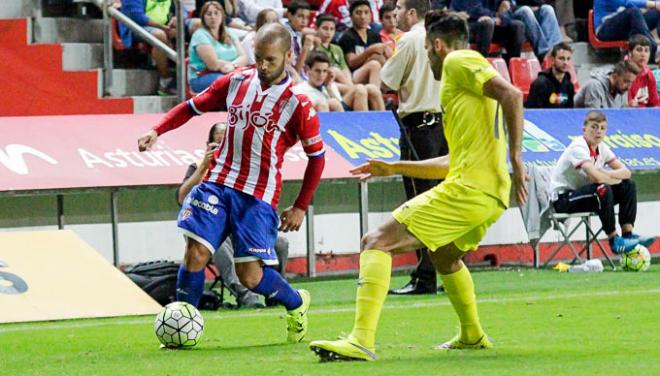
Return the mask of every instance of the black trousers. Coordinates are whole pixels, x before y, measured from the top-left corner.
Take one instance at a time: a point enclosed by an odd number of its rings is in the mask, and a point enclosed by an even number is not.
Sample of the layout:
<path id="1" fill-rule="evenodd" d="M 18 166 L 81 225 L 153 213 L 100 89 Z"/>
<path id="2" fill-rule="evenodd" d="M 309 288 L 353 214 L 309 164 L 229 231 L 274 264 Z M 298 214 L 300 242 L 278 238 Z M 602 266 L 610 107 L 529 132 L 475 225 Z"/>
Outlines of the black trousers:
<path id="1" fill-rule="evenodd" d="M 588 212 L 592 211 L 597 213 L 601 221 L 604 232 L 608 235 L 616 231 L 615 222 L 614 206 L 619 203 L 619 224 L 629 224 L 634 225 L 636 218 L 637 202 L 636 187 L 634 181 L 627 179 L 616 185 L 600 184 L 592 184 L 584 186 L 577 190 L 565 192 L 559 196 L 558 200 L 553 203 L 556 212 L 562 213 Z"/>
<path id="2" fill-rule="evenodd" d="M 485 57 L 488 57 L 489 46 L 493 42 L 504 45 L 506 52 L 504 58 L 508 61 L 512 57 L 520 57 L 522 46 L 525 40 L 525 27 L 521 20 L 512 20 L 505 26 L 496 26 L 492 20 L 484 22 L 469 22 L 469 33 L 471 37 L 471 42 L 475 43 L 478 51 Z"/>
<path id="3" fill-rule="evenodd" d="M 441 120 L 432 125 L 419 127 L 423 122 L 421 114 L 415 113 L 407 116 L 402 119 L 404 125 L 404 129 L 408 136 L 420 160 L 434 158 L 448 154 L 448 149 L 444 134 Z M 436 277 L 436 272 L 429 255 L 428 249 L 424 248 L 416 250 L 418 261 L 416 268 L 411 274 L 411 280 L 418 281 L 424 284 L 436 286 L 437 282 Z M 406 196 L 408 200 L 432 188 L 440 182 L 439 180 L 415 179 L 404 177 L 403 180 Z M 415 160 L 412 150 L 403 132 L 400 133 L 400 140 L 401 160 Z"/>

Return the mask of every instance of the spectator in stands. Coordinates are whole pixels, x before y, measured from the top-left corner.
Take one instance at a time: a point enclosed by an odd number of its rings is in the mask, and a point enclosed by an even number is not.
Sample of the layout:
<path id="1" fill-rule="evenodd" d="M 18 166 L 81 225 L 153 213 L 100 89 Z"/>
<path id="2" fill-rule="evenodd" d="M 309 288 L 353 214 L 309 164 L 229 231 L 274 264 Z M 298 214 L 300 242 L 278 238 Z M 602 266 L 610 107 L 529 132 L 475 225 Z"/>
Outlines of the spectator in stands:
<path id="1" fill-rule="evenodd" d="M 546 70 L 540 72 L 537 78 L 531 85 L 528 98 L 525 104 L 527 108 L 574 108 L 574 88 L 570 72 L 570 68 L 573 52 L 571 46 L 563 42 L 554 46 L 551 53 L 552 66 Z"/>
<path id="2" fill-rule="evenodd" d="M 286 15 L 286 10 L 283 6 L 281 0 L 238 0 L 239 4 L 239 17 L 250 25 L 255 25 L 259 12 L 265 9 L 273 9 L 277 13 L 279 18 L 281 19 Z"/>
<path id="3" fill-rule="evenodd" d="M 605 114 L 599 111 L 590 111 L 586 116 L 583 128 L 583 137 L 576 138 L 562 154 L 552 174 L 551 180 L 552 204 L 557 213 L 597 212 L 604 231 L 608 238 L 610 247 L 614 253 L 619 254 L 631 251 L 638 243 L 647 246 L 653 242 L 654 238 L 641 237 L 633 233 L 637 207 L 636 187 L 630 172 L 602 140 L 606 136 L 608 123 Z M 617 235 L 614 207 L 619 203 L 619 223 L 623 236 Z"/>
<path id="4" fill-rule="evenodd" d="M 484 56 L 489 56 L 490 44 L 493 42 L 503 44 L 506 50 L 504 57 L 507 61 L 512 57 L 519 57 L 524 39 L 525 29 L 524 25 L 521 21 L 513 19 L 513 15 L 511 11 L 511 5 L 508 1 L 496 2 L 493 0 L 452 0 L 450 6 L 451 10 L 457 12 L 468 21 L 469 31 L 471 42 L 476 43 L 476 49 Z"/>
<path id="5" fill-rule="evenodd" d="M 272 9 L 268 8 L 262 10 L 258 13 L 256 21 L 255 30 L 249 33 L 245 36 L 241 42 L 246 53 L 248 60 L 248 65 L 254 65 L 256 62 L 254 52 L 255 45 L 254 45 L 256 33 L 262 26 L 268 23 L 274 23 L 279 22 L 279 17 L 276 11 Z"/>
<path id="6" fill-rule="evenodd" d="M 234 268 L 233 257 L 233 249 L 230 237 L 216 250 L 214 257 L 214 261 L 224 284 L 235 297 L 239 307 L 262 308 L 265 306 L 260 302 L 259 296 L 243 286 L 240 282 Z M 176 195 L 177 203 L 181 206 L 184 200 L 193 187 L 200 183 L 207 172 L 215 150 L 223 140 L 226 130 L 226 123 L 221 122 L 213 125 L 209 132 L 207 140 L 207 148 L 203 159 L 198 163 L 194 163 L 189 166 L 183 181 L 176 191 Z M 288 246 L 285 251 L 288 255 Z"/>
<path id="7" fill-rule="evenodd" d="M 660 101 L 657 90 L 657 84 L 653 73 L 649 68 L 647 64 L 649 58 L 651 45 L 649 40 L 642 35 L 637 34 L 630 38 L 628 42 L 628 52 L 627 57 L 628 61 L 635 65 L 640 71 L 635 80 L 632 84 L 628 92 L 628 101 L 630 107 L 660 107 Z"/>
<path id="8" fill-rule="evenodd" d="M 316 50 L 323 52 L 327 55 L 330 60 L 330 68 L 333 72 L 340 91 L 344 92 L 353 86 L 352 76 L 345 59 L 343 51 L 338 45 L 331 43 L 336 31 L 336 21 L 334 17 L 328 14 L 320 14 L 316 20 L 317 33 L 316 34 L 319 40 L 319 44 L 316 48 Z"/>
<path id="9" fill-rule="evenodd" d="M 324 0 L 322 4 L 320 5 L 318 13 L 320 15 L 329 15 L 335 19 L 336 32 L 340 33 L 353 26 L 349 9 L 349 4 L 348 0 Z M 331 39 L 337 40 L 339 36 L 338 34 Z M 320 27 L 317 22 L 317 27 Z"/>
<path id="10" fill-rule="evenodd" d="M 237 0 L 217 0 L 223 8 L 224 16 L 225 14 L 224 24 L 233 31 L 236 36 L 241 39 L 253 29 L 244 21 L 239 16 L 239 5 Z M 195 0 L 195 10 L 193 13 L 192 18 L 186 21 L 189 32 L 193 34 L 201 24 L 201 10 L 206 2 L 211 1 L 212 0 Z"/>
<path id="11" fill-rule="evenodd" d="M 166 1 L 160 2 L 153 0 L 122 0 L 120 11 L 156 38 L 165 44 L 171 47 L 170 40 L 176 36 L 175 24 L 169 18 L 171 14 L 171 1 Z M 158 95 L 172 95 L 176 94 L 176 84 L 169 70 L 169 61 L 165 52 L 158 48 L 151 48 L 151 55 L 155 63 L 159 76 L 159 84 Z M 137 43 L 141 41 L 139 37 L 134 35 L 129 28 L 122 23 L 119 23 L 119 33 L 123 43 L 126 48 L 131 48 L 134 42 Z"/>
<path id="12" fill-rule="evenodd" d="M 222 6 L 217 1 L 208 1 L 203 6 L 200 12 L 202 26 L 193 34 L 189 47 L 189 57 L 190 61 L 188 72 L 189 83 L 192 91 L 199 93 L 212 84 L 218 78 L 236 69 L 247 65 L 247 56 L 241 44 L 233 33 L 226 28 L 224 23 L 225 19 Z"/>
<path id="13" fill-rule="evenodd" d="M 371 18 L 371 10 L 369 1 L 365 0 L 354 0 L 350 6 L 350 11 L 353 27 L 346 30 L 342 35 L 338 43 L 342 49 L 349 67 L 353 73 L 353 81 L 356 83 L 369 83 L 379 88 L 381 83 L 379 72 L 385 62 L 392 54 L 391 48 L 381 41 L 380 35 L 369 29 L 369 25 Z"/>
<path id="14" fill-rule="evenodd" d="M 522 21 L 525 26 L 525 34 L 532 45 L 535 53 L 539 61 L 543 61 L 546 55 L 554 46 L 562 41 L 561 33 L 554 9 L 550 5 L 544 4 L 544 0 L 511 0 L 514 6 L 514 17 Z"/>
<path id="15" fill-rule="evenodd" d="M 438 95 L 442 84 L 434 78 L 429 59 L 423 56 L 427 53 L 425 46 L 427 33 L 424 24 L 424 20 L 430 5 L 427 0 L 397 0 L 396 13 L 398 24 L 405 33 L 399 41 L 397 53 L 388 60 L 381 72 L 383 86 L 390 90 L 396 90 L 399 98 L 398 114 L 402 120 L 399 142 L 401 160 L 425 160 L 439 157 L 448 154 L 448 147 L 444 135 L 440 99 Z M 390 294 L 401 295 L 436 294 L 437 277 L 427 248 L 416 249 L 418 263 L 410 276 L 410 280 L 402 287 L 390 290 Z M 441 181 L 436 179 L 413 179 L 409 177 L 402 177 L 406 198 L 411 199 L 437 185 Z"/>
<path id="16" fill-rule="evenodd" d="M 571 43 L 578 37 L 575 30 L 576 19 L 574 11 L 573 0 L 555 0 L 553 4 L 559 25 L 561 34 L 564 42 Z"/>
<path id="17" fill-rule="evenodd" d="M 630 0 L 595 0 L 593 9 L 594 11 L 594 26 L 596 34 L 598 38 L 605 41 L 620 40 L 627 40 L 634 35 L 640 34 L 648 38 L 651 44 L 651 57 L 655 57 L 656 49 L 656 44 L 654 36 L 651 33 L 641 10 L 643 8 L 660 10 L 660 1 Z"/>
<path id="18" fill-rule="evenodd" d="M 318 40 L 314 35 L 314 30 L 306 29 L 309 22 L 310 12 L 311 8 L 309 4 L 303 0 L 293 0 L 287 7 L 287 13 L 286 18 L 283 23 L 292 37 L 293 61 L 293 66 L 296 72 L 301 73 L 308 53 L 318 44 Z"/>
<path id="19" fill-rule="evenodd" d="M 318 51 L 313 51 L 308 56 L 306 62 L 306 67 L 309 78 L 308 80 L 295 86 L 297 91 L 307 95 L 317 110 L 322 112 L 327 111 L 339 112 L 344 111 L 383 111 L 385 108 L 381 94 L 379 89 L 372 85 L 366 85 L 358 84 L 352 86 L 342 95 L 334 81 L 334 76 L 330 66 L 330 61 L 328 57 L 324 52 Z"/>
<path id="20" fill-rule="evenodd" d="M 628 97 L 627 92 L 640 70 L 635 65 L 628 61 L 624 61 L 617 64 L 612 71 L 605 75 L 595 75 L 580 89 L 575 98 L 575 107 L 594 108 L 625 108 L 628 104 Z"/>
<path id="21" fill-rule="evenodd" d="M 655 30 L 656 37 L 660 35 L 660 10 L 658 10 L 658 6 L 656 1 L 656 8 L 650 8 L 645 12 L 643 13 L 646 23 L 652 34 Z"/>
<path id="22" fill-rule="evenodd" d="M 390 2 L 385 4 L 380 8 L 379 13 L 380 18 L 383 28 L 379 33 L 383 42 L 388 44 L 393 51 L 396 49 L 397 42 L 403 33 L 397 27 L 397 17 L 395 11 L 395 4 Z"/>

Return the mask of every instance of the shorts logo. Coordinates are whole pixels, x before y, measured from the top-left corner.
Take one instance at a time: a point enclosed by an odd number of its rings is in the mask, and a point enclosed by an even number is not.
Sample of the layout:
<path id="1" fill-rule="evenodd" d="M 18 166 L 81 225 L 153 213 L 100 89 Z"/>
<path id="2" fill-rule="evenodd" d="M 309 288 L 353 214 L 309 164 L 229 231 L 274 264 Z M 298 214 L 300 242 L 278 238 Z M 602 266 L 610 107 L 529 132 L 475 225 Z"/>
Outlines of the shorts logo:
<path id="1" fill-rule="evenodd" d="M 212 214 L 217 215 L 219 211 L 218 210 L 218 209 L 209 203 L 200 201 L 196 199 L 192 199 L 190 202 L 190 205 L 204 210 Z"/>
<path id="2" fill-rule="evenodd" d="M 270 253 L 270 249 L 256 248 L 250 248 L 247 250 L 251 253 L 264 253 L 268 254 Z"/>
<path id="3" fill-rule="evenodd" d="M 184 221 L 188 219 L 192 214 L 192 212 L 190 208 L 188 208 L 184 210 L 181 215 L 181 220 Z"/>
<path id="4" fill-rule="evenodd" d="M 208 198 L 208 202 L 212 205 L 216 205 L 220 202 L 219 201 L 218 197 L 214 195 L 210 195 Z"/>

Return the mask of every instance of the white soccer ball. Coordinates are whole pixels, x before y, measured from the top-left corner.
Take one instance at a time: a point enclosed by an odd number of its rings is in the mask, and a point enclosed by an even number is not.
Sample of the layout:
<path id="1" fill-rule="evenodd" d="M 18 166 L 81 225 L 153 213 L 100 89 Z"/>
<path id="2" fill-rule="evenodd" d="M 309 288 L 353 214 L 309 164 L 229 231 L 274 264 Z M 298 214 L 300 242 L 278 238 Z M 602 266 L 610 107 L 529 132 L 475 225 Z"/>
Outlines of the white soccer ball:
<path id="1" fill-rule="evenodd" d="M 166 347 L 171 348 L 191 347 L 196 345 L 199 341 L 203 333 L 204 321 L 199 311 L 192 305 L 185 302 L 173 302 L 164 307 L 162 311 L 157 315 L 154 325 L 155 333 L 160 342 Z"/>
<path id="2" fill-rule="evenodd" d="M 633 250 L 629 252 L 622 255 L 620 260 L 623 271 L 647 271 L 651 264 L 651 257 L 650 253 L 647 248 L 642 245 L 637 245 Z"/>

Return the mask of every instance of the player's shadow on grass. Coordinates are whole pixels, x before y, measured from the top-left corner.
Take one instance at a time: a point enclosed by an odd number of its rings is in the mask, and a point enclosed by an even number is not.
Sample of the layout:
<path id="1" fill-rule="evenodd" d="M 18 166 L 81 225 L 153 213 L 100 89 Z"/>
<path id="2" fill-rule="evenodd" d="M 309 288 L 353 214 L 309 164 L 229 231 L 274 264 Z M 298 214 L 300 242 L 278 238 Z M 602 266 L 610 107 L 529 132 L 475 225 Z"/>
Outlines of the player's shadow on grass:
<path id="1" fill-rule="evenodd" d="M 265 349 L 281 347 L 286 347 L 290 348 L 291 345 L 284 342 L 275 342 L 277 343 L 257 344 L 248 344 L 241 346 L 227 346 L 218 344 L 214 344 L 210 345 L 206 342 L 205 346 L 196 348 L 195 351 L 221 351 L 225 352 L 238 351 L 244 351 L 247 349 Z"/>

